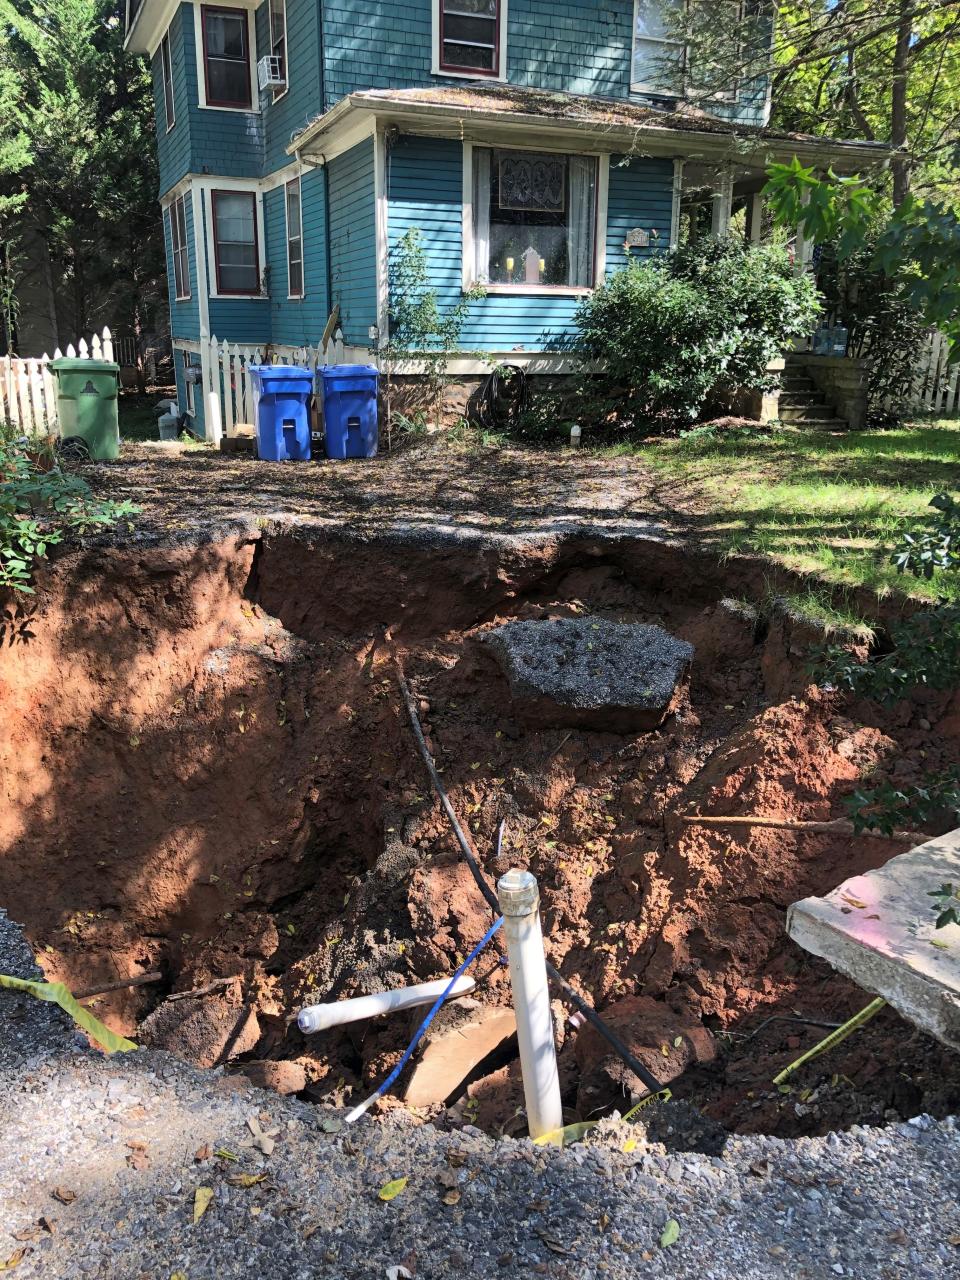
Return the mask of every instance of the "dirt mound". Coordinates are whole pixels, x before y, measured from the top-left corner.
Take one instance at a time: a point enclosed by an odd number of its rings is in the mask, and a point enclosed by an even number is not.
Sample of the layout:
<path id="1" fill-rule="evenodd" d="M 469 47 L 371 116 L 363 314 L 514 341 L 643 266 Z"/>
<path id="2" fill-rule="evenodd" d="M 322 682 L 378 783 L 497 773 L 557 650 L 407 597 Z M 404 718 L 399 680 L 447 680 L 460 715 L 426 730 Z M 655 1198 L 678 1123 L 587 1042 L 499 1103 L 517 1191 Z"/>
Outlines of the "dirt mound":
<path id="1" fill-rule="evenodd" d="M 650 1068 L 703 1098 L 726 1123 L 816 1132 L 830 1108 L 819 1096 L 789 1111 L 768 1080 L 818 1028 L 784 1022 L 755 1042 L 743 1038 L 769 1014 L 839 1021 L 865 997 L 798 950 L 783 932 L 786 905 L 887 859 L 891 846 L 874 839 L 698 825 L 695 816 L 838 817 L 844 797 L 867 775 L 908 780 L 960 758 L 960 742 L 932 727 L 956 717 L 948 698 L 883 714 L 871 706 L 846 707 L 806 685 L 797 629 L 765 628 L 722 578 L 674 549 L 598 541 L 385 539 L 381 544 L 269 532 L 189 549 L 104 552 L 51 565 L 30 614 L 8 618 L 0 674 L 6 716 L 0 754 L 8 795 L 0 820 L 0 901 L 25 923 L 49 975 L 84 988 L 159 969 L 164 982 L 97 997 L 92 1008 L 111 1025 L 204 1063 L 229 1060 L 282 1089 L 335 1099 L 369 1089 L 395 1064 L 422 1012 L 303 1036 L 290 1020 L 300 1006 L 449 975 L 487 928 L 491 915 L 461 860 L 414 749 L 395 683 L 395 660 L 403 662 L 438 767 L 491 879 L 516 864 L 538 875 L 549 957 L 599 1009 L 621 1010 Z M 518 720 L 479 638 L 507 621 L 590 617 L 662 627 L 697 647 L 689 684 L 657 729 L 630 735 L 531 726 Z M 459 1115 L 512 1124 L 520 1096 L 516 1066 L 503 1047 L 460 1082 Z M 566 1104 L 588 1110 L 587 1081 L 609 1104 L 629 1082 L 596 1064 L 583 1034 L 567 1026 L 560 1062 Z M 934 1109 L 959 1093 L 957 1061 L 924 1041 L 920 1101 Z M 496 944 L 476 964 L 481 1013 L 510 1005 L 509 979 Z M 863 1111 L 897 1105 L 898 1059 L 870 1073 Z M 832 1056 L 826 1074 L 844 1074 L 853 1046 Z M 500 821 L 507 823 L 502 857 L 493 852 Z"/>

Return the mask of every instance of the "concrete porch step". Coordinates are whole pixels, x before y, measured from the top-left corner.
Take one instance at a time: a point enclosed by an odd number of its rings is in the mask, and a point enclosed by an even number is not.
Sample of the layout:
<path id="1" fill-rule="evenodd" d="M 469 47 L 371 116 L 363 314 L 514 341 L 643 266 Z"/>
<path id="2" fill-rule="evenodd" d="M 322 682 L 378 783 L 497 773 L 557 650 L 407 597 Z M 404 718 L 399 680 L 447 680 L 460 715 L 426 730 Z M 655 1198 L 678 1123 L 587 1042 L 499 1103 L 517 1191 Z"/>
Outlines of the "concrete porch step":
<path id="1" fill-rule="evenodd" d="M 849 431 L 849 424 L 846 420 L 835 417 L 813 418 L 790 419 L 781 414 L 780 421 L 786 425 L 798 428 L 805 428 L 813 431 L 830 432 Z"/>
<path id="2" fill-rule="evenodd" d="M 787 932 L 801 947 L 819 956 L 868 991 L 885 998 L 901 1015 L 954 1049 L 960 1050 L 960 926 L 952 923 L 936 930 L 936 900 L 929 895 L 943 884 L 960 884 L 960 829 L 921 845 L 888 861 L 883 867 L 849 879 L 822 898 L 808 898 L 793 904 L 787 912 Z"/>
<path id="3" fill-rule="evenodd" d="M 786 422 L 803 423 L 834 421 L 844 422 L 836 414 L 832 407 L 824 403 L 802 405 L 785 405 L 781 402 L 778 413 L 781 420 Z"/>

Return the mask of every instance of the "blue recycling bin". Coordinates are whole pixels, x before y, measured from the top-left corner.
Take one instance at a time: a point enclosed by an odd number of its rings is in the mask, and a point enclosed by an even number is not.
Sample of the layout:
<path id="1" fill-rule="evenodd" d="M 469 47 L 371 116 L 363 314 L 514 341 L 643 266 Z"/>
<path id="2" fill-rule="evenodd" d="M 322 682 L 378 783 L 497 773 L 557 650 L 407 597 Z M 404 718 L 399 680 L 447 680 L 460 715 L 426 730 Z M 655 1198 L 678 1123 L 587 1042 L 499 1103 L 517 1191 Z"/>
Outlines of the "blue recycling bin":
<path id="1" fill-rule="evenodd" d="M 314 385 L 314 378 L 311 370 L 289 365 L 251 364 L 247 370 L 253 376 L 258 394 L 257 413 L 257 449 L 259 458 L 265 460 L 309 460 L 311 456 L 311 441 L 309 404 Z"/>
<path id="2" fill-rule="evenodd" d="M 322 381 L 324 430 L 327 456 L 331 458 L 368 458 L 376 456 L 378 447 L 378 412 L 377 405 L 379 373 L 375 366 L 361 365 L 325 366 L 320 371 Z"/>

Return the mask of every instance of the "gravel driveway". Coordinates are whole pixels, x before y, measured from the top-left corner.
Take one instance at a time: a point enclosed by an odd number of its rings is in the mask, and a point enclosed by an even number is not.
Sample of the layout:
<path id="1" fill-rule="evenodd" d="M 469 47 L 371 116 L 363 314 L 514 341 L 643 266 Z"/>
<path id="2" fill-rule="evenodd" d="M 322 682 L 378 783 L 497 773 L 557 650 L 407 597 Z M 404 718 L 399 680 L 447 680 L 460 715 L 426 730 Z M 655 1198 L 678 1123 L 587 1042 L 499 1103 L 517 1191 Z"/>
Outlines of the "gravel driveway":
<path id="1" fill-rule="evenodd" d="M 15 993 L 0 990 L 0 1260 L 19 1277 L 101 1277 L 119 1280 L 221 1280 L 228 1277 L 365 1280 L 552 1276 L 560 1280 L 661 1276 L 722 1280 L 960 1277 L 960 1132 L 954 1119 L 939 1123 L 923 1116 L 885 1130 L 859 1128 L 821 1139 L 730 1138 L 714 1156 L 683 1151 L 684 1136 L 703 1128 L 684 1107 L 662 1106 L 650 1130 L 607 1121 L 586 1143 L 557 1152 L 512 1139 L 495 1142 L 471 1127 L 449 1130 L 413 1124 L 402 1110 L 344 1131 L 338 1113 L 266 1093 L 220 1071 L 196 1072 L 167 1055 L 143 1050 L 109 1059 L 88 1049 L 56 1009 Z M 37 974 L 19 930 L 0 913 L 0 973 Z M 377 1195 L 386 1182 L 407 1177 L 406 1187 L 388 1204 Z M 194 1224 L 197 1187 L 213 1192 L 205 1212 Z M 680 1227 L 675 1244 L 659 1244 L 670 1218 Z M 249 1121 L 275 1143 L 264 1155 Z"/>

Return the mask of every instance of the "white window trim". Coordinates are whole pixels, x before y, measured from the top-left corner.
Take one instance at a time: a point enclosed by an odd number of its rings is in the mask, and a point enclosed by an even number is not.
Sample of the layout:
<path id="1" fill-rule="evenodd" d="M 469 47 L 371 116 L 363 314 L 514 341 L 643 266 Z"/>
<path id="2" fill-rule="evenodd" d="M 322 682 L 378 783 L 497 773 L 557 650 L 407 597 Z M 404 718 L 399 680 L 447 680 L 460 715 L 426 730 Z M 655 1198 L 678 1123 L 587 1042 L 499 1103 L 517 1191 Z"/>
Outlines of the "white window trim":
<path id="1" fill-rule="evenodd" d="M 508 0 L 500 0 L 499 19 L 499 44 L 496 74 L 478 72 L 445 70 L 441 68 L 441 47 L 440 34 L 441 30 L 440 7 L 441 0 L 432 0 L 432 60 L 431 71 L 433 75 L 446 78 L 459 78 L 484 81 L 490 83 L 506 82 L 507 76 L 508 12 Z"/>
<path id="2" fill-rule="evenodd" d="M 158 48 L 160 57 L 161 81 L 163 91 L 164 113 L 166 122 L 167 92 L 167 82 L 164 64 L 164 49 L 166 49 L 166 55 L 170 70 L 170 119 L 166 126 L 165 134 L 169 134 L 176 124 L 176 103 L 173 79 L 172 47 L 170 39 L 170 29 L 169 25 L 162 35 Z"/>
<path id="3" fill-rule="evenodd" d="M 606 268 L 606 248 L 608 213 L 609 171 L 609 154 L 592 152 L 571 152 L 569 148 L 509 144 L 503 144 L 510 150 L 548 151 L 563 155 L 589 156 L 597 160 L 597 191 L 594 236 L 594 284 L 590 286 L 532 286 L 524 284 L 504 284 L 481 282 L 486 294 L 496 295 L 561 297 L 565 296 L 580 297 L 591 294 L 603 280 Z M 473 216 L 473 143 L 463 143 L 462 201 L 462 290 L 467 292 L 481 283 L 476 280 Z"/>
<path id="4" fill-rule="evenodd" d="M 290 53 L 289 30 L 286 0 L 281 0 L 284 24 L 284 73 L 285 81 L 284 88 L 278 91 L 274 89 L 272 93 L 272 102 L 276 103 L 286 96 L 290 88 L 290 76 L 289 71 Z M 274 45 L 273 16 L 273 4 L 268 0 L 268 20 L 270 53 L 272 54 Z"/>
<path id="5" fill-rule="evenodd" d="M 262 190 L 259 183 L 255 181 L 213 177 L 193 184 L 202 193 L 208 288 L 207 297 L 212 300 L 263 301 L 269 297 L 262 289 L 255 293 L 221 293 L 217 291 L 217 280 L 212 191 L 231 191 L 251 193 L 255 196 L 258 244 L 258 278 L 263 282 L 265 267 L 265 228 Z"/>
<path id="6" fill-rule="evenodd" d="M 290 178 L 282 187 L 285 221 L 285 241 L 286 267 L 288 291 L 287 296 L 288 300 L 303 300 L 306 295 L 306 282 L 305 278 L 306 260 L 303 232 L 302 211 L 302 187 L 301 174 L 297 173 L 294 177 Z M 290 265 L 289 246 L 290 242 L 289 227 L 289 211 L 287 197 L 288 186 L 296 182 L 298 189 L 299 230 L 301 261 L 301 291 L 293 294 L 290 289 Z"/>
<path id="7" fill-rule="evenodd" d="M 261 113 L 257 77 L 257 60 L 256 23 L 253 19 L 257 5 L 249 0 L 223 0 L 222 4 L 217 0 L 208 0 L 215 7 L 230 8 L 244 11 L 246 15 L 249 56 L 249 66 L 251 101 L 251 107 L 227 107 L 208 104 L 206 94 L 206 70 L 204 56 L 202 9 L 207 0 L 194 0 L 195 60 L 199 109 L 245 115 Z"/>
<path id="8" fill-rule="evenodd" d="M 664 38 L 644 37 L 648 42 L 681 49 L 681 84 L 678 89 L 672 90 L 650 83 L 641 82 L 634 79 L 634 69 L 636 65 L 637 22 L 640 0 L 634 0 L 630 58 L 630 92 L 669 98 L 695 95 L 704 92 L 688 82 L 687 59 L 687 51 L 681 41 Z M 715 93 L 710 96 L 710 100 L 734 106 L 742 103 L 739 80 L 732 94 Z M 734 0 L 738 3 L 739 17 L 743 16 L 743 0 Z M 772 79 L 768 76 L 768 90 L 772 94 Z M 661 0 L 665 5 L 671 0 Z"/>

